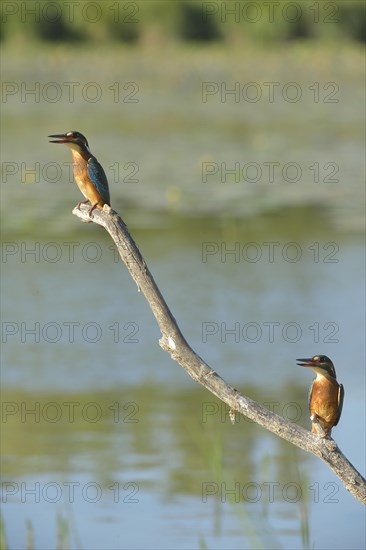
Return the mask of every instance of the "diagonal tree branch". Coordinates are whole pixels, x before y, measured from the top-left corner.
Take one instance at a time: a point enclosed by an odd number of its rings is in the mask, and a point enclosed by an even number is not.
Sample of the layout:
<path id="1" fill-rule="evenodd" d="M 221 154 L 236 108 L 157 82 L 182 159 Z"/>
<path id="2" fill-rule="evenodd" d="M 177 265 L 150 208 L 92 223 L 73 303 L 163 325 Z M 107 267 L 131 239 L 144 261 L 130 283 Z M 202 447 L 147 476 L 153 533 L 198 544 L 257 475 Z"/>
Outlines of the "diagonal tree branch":
<path id="1" fill-rule="evenodd" d="M 228 405 L 232 411 L 237 411 L 277 435 L 283 438 L 296 446 L 322 459 L 334 472 L 349 492 L 361 502 L 366 504 L 366 481 L 342 453 L 333 439 L 326 439 L 312 433 L 274 413 L 239 392 L 227 383 L 194 352 L 185 339 L 152 276 L 136 244 L 128 231 L 127 227 L 118 214 L 106 204 L 102 210 L 98 209 L 93 211 L 93 217 L 89 218 L 89 206 L 83 205 L 73 210 L 73 214 L 87 222 L 93 221 L 106 229 L 115 243 L 122 259 L 139 289 L 144 295 L 155 317 L 162 334 L 159 344 L 177 362 L 186 370 L 191 377 Z"/>

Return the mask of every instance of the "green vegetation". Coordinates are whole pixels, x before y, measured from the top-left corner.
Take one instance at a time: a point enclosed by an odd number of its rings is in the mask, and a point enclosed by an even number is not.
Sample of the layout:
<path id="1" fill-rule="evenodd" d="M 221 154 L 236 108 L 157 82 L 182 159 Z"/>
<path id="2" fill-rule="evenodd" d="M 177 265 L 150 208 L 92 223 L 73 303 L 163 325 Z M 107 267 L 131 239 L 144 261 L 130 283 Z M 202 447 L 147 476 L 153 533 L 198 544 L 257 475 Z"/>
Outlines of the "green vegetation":
<path id="1" fill-rule="evenodd" d="M 62 516 L 59 513 L 56 518 L 57 542 L 54 547 L 58 550 L 67 550 L 71 548 L 70 539 L 70 527 L 67 519 Z M 34 539 L 35 535 L 32 521 L 27 518 L 25 527 L 26 547 L 27 550 L 35 550 Z M 7 550 L 8 546 L 6 542 L 5 527 L 2 516 L 0 514 L 0 550 Z M 75 548 L 82 548 L 79 544 Z"/>
<path id="2" fill-rule="evenodd" d="M 355 0 L 344 0 L 336 2 L 311 2 L 304 0 L 293 2 L 280 1 L 272 5 L 264 0 L 250 1 L 246 0 L 212 1 L 181 0 L 177 1 L 150 0 L 89 2 L 85 0 L 76 3 L 43 0 L 36 2 L 2 2 L 1 14 L 3 26 L 1 38 L 5 40 L 22 36 L 28 39 L 49 42 L 80 42 L 117 41 L 125 43 L 150 43 L 170 40 L 203 42 L 222 41 L 229 43 L 241 41 L 280 42 L 299 39 L 328 38 L 364 41 L 366 33 L 365 3 Z"/>
<path id="3" fill-rule="evenodd" d="M 0 516 L 0 546 L 1 550 L 6 550 L 7 548 L 6 540 L 5 527 L 3 519 L 1 515 Z"/>

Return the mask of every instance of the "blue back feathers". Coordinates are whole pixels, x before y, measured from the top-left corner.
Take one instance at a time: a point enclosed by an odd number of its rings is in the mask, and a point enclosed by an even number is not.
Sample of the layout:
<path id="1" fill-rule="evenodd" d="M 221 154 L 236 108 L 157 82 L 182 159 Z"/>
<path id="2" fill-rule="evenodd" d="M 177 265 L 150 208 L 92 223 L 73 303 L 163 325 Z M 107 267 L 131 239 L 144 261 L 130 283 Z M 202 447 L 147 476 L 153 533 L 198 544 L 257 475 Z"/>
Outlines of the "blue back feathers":
<path id="1" fill-rule="evenodd" d="M 102 167 L 99 163 L 95 157 L 91 157 L 88 161 L 88 174 L 91 180 L 95 186 L 97 190 L 105 202 L 110 206 L 110 196 L 107 178 L 105 173 Z"/>

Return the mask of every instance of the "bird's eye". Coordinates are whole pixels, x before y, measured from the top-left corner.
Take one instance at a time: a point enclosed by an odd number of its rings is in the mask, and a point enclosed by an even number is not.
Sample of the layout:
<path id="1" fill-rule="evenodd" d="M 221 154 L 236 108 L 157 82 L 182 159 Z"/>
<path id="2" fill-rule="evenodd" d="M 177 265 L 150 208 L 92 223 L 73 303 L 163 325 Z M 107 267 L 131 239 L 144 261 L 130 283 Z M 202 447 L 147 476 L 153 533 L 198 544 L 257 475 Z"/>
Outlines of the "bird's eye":
<path id="1" fill-rule="evenodd" d="M 315 361 L 319 361 L 320 357 L 318 356 L 314 356 L 313 359 Z"/>
<path id="2" fill-rule="evenodd" d="M 69 136 L 72 136 L 72 132 L 69 132 L 65 135 Z"/>

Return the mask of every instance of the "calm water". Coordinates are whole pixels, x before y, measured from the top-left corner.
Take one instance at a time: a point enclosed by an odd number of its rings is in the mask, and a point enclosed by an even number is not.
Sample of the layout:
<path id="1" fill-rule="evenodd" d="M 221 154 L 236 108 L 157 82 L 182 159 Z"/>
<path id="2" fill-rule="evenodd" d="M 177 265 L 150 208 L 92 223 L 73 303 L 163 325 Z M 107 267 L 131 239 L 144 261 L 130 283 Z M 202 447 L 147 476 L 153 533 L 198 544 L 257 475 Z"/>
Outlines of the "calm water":
<path id="1" fill-rule="evenodd" d="M 153 317 L 120 263 L 114 263 L 108 242 L 96 227 L 86 226 L 93 240 L 80 241 L 80 250 L 102 250 L 101 260 L 91 263 L 80 257 L 71 263 L 66 256 L 53 263 L 29 256 L 24 264 L 19 254 L 9 257 L 2 270 L 7 279 L 3 300 L 3 363 L 2 380 L 6 414 L 3 421 L 3 479 L 12 481 L 3 514 L 12 547 L 20 547 L 25 537 L 26 518 L 33 522 L 37 549 L 54 544 L 57 515 L 66 516 L 75 543 L 78 534 L 84 548 L 119 547 L 197 547 L 202 537 L 209 547 L 271 547 L 276 544 L 301 548 L 300 517 L 309 506 L 311 540 L 319 547 L 342 547 L 346 538 L 351 547 L 359 548 L 363 534 L 362 509 L 324 466 L 245 420 L 232 427 L 224 407 L 190 380 L 182 369 L 160 350 L 156 340 L 159 336 Z M 354 238 L 338 238 L 337 264 L 304 260 L 289 264 L 279 257 L 273 262 L 233 262 L 230 255 L 225 262 L 214 256 L 202 263 L 202 239 L 198 226 L 184 235 L 174 227 L 152 232 L 137 232 L 136 237 L 189 342 L 226 380 L 275 411 L 308 426 L 306 396 L 312 373 L 295 368 L 295 357 L 321 352 L 333 357 L 339 377 L 347 389 L 342 421 L 335 432 L 338 444 L 361 470 L 364 457 L 361 443 L 347 427 L 352 423 L 360 435 L 364 433 L 363 305 L 363 244 Z M 352 528 L 336 527 L 334 537 L 321 533 L 318 515 L 332 514 L 335 508 L 339 514 L 353 514 Z M 271 234 L 258 230 L 258 242 L 283 242 L 276 230 L 283 221 L 273 221 Z M 210 242 L 222 243 L 222 233 L 208 226 L 201 232 L 210 235 Z M 236 228 L 237 240 L 244 247 L 248 228 Z M 304 254 L 314 240 L 296 240 Z M 51 252 L 51 241 L 39 242 L 40 250 Z M 268 484 L 277 492 L 272 503 Z M 223 504 L 212 495 L 222 495 Z M 207 489 L 207 500 L 201 494 Z"/>
<path id="2" fill-rule="evenodd" d="M 365 400 L 364 243 L 361 233 L 363 192 L 362 127 L 358 101 L 360 76 L 355 58 L 343 52 L 327 52 L 323 58 L 301 50 L 306 74 L 297 65 L 295 52 L 275 55 L 258 71 L 264 55 L 228 58 L 217 52 L 215 58 L 196 52 L 175 60 L 165 59 L 152 72 L 150 59 L 121 53 L 129 80 L 138 81 L 143 94 L 138 104 L 116 106 L 110 99 L 92 107 L 86 103 L 64 104 L 9 102 L 3 121 L 8 131 L 2 153 L 6 162 L 69 162 L 67 148 L 46 145 L 46 134 L 75 128 L 86 132 L 108 173 L 115 207 L 123 216 L 190 345 L 229 383 L 278 413 L 309 428 L 307 393 L 313 373 L 296 367 L 295 358 L 324 353 L 331 357 L 346 391 L 342 420 L 333 435 L 351 462 L 362 472 L 365 464 Z M 365 536 L 364 510 L 322 463 L 242 418 L 233 426 L 223 405 L 197 385 L 158 346 L 159 331 L 149 309 L 103 231 L 92 224 L 82 224 L 69 213 L 80 196 L 63 171 L 59 181 L 19 181 L 25 171 L 3 180 L 2 333 L 2 442 L 3 516 L 9 548 L 23 548 L 32 526 L 35 548 L 48 549 L 69 538 L 71 548 L 356 548 L 363 548 Z M 202 102 L 200 83 L 204 79 L 271 80 L 275 63 L 284 82 L 296 79 L 306 88 L 312 81 L 337 80 L 342 90 L 342 106 L 310 103 L 264 105 Z M 309 165 L 337 162 L 340 168 L 339 183 L 317 185 L 306 176 L 296 185 L 211 181 L 207 187 L 202 182 L 202 162 L 266 162 L 277 158 Z M 37 57 L 34 67 L 40 79 L 60 81 L 53 60 L 65 80 L 74 78 L 79 68 L 63 48 Z M 138 164 L 139 184 L 113 184 L 111 165 L 117 157 Z M 9 79 L 34 79 L 17 57 L 6 68 Z M 99 77 L 108 83 L 119 77 L 109 57 Z M 83 74 L 85 80 L 96 78 L 88 67 Z"/>

